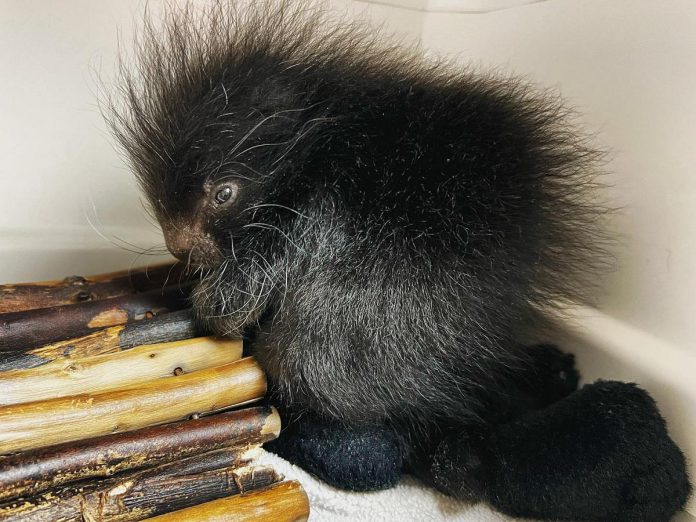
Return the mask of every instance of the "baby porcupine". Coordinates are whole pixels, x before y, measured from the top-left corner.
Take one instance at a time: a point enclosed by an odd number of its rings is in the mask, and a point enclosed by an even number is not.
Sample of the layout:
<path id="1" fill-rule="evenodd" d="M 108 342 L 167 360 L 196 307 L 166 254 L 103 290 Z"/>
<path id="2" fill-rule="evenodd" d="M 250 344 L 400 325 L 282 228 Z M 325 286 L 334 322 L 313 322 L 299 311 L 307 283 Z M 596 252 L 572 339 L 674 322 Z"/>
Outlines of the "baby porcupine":
<path id="1" fill-rule="evenodd" d="M 290 424 L 276 449 L 334 484 L 355 489 L 383 488 L 398 479 L 402 463 L 442 490 L 462 497 L 495 500 L 484 458 L 455 454 L 475 447 L 490 431 L 489 425 L 563 398 L 578 385 L 571 358 L 546 345 L 522 350 L 519 342 L 543 322 L 539 310 L 559 300 L 582 298 L 601 260 L 603 208 L 593 202 L 597 155 L 573 128 L 559 99 L 513 78 L 502 78 L 424 59 L 416 49 L 389 44 L 365 24 L 333 20 L 320 9 L 301 2 L 261 1 L 245 8 L 219 1 L 198 10 L 192 7 L 167 9 L 162 27 L 148 21 L 136 45 L 136 66 L 123 72 L 123 103 L 115 103 L 112 122 L 173 254 L 197 269 L 201 276 L 192 300 L 199 321 L 215 333 L 249 338 L 248 347 L 267 371 L 274 400 Z M 472 433 L 453 450 L 446 445 L 452 433 Z"/>

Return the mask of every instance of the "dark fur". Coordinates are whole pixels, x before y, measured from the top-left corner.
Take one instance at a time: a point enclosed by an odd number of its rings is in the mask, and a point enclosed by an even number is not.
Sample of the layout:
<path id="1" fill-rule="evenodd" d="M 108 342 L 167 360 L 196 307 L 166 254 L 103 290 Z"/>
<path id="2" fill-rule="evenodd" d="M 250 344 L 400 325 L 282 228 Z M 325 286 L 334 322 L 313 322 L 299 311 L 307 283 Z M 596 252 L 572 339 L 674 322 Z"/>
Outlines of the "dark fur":
<path id="1" fill-rule="evenodd" d="M 416 52 L 385 48 L 362 27 L 350 26 L 323 38 L 318 17 L 292 8 L 236 14 L 219 4 L 201 32 L 195 32 L 199 20 L 189 14 L 169 19 L 163 38 L 149 31 L 141 43 L 140 78 L 130 81 L 130 106 L 118 131 L 159 220 L 194 214 L 204 179 L 234 178 L 242 181 L 242 196 L 236 208 L 206 223 L 228 261 L 206 271 L 194 301 L 200 318 L 217 331 L 231 335 L 246 334 L 264 320 L 255 347 L 283 398 L 350 422 L 381 422 L 395 415 L 417 422 L 435 417 L 472 417 L 479 388 L 490 389 L 503 368 L 516 358 L 515 345 L 537 319 L 536 309 L 558 298 L 573 298 L 585 290 L 577 276 L 595 264 L 597 208 L 588 203 L 594 157 L 567 128 L 561 106 L 518 81 L 476 75 L 426 63 Z"/>
<path id="2" fill-rule="evenodd" d="M 539 311 L 560 299 L 583 299 L 602 257 L 602 208 L 593 202 L 598 154 L 587 147 L 556 97 L 517 80 L 458 69 L 449 64 L 427 62 L 413 49 L 389 45 L 368 26 L 331 21 L 321 11 L 296 3 L 258 3 L 246 12 L 221 2 L 200 12 L 169 10 L 162 31 L 148 23 L 139 42 L 135 74 L 124 67 L 124 104 L 114 106 L 114 127 L 157 217 L 170 232 L 195 219 L 221 261 L 203 264 L 194 302 L 199 320 L 220 334 L 250 337 L 252 350 L 268 372 L 278 404 L 357 431 L 392 426 L 410 447 L 422 447 L 443 426 L 483 423 L 492 405 L 510 393 L 512 378 L 529 357 L 518 345 L 544 322 Z M 241 188 L 235 204 L 223 211 L 210 210 L 204 186 L 231 179 Z"/>
<path id="3" fill-rule="evenodd" d="M 434 485 L 453 495 L 468 498 L 485 499 L 501 511 L 510 515 L 549 520 L 619 522 L 665 522 L 683 506 L 690 492 L 682 453 L 668 436 L 665 424 L 650 396 L 633 384 L 600 381 L 586 386 L 546 409 L 528 413 L 515 420 L 495 427 L 488 433 L 451 433 L 443 438 L 432 455 L 427 472 L 422 475 Z M 462 469 L 468 470 L 467 481 L 462 481 Z"/>

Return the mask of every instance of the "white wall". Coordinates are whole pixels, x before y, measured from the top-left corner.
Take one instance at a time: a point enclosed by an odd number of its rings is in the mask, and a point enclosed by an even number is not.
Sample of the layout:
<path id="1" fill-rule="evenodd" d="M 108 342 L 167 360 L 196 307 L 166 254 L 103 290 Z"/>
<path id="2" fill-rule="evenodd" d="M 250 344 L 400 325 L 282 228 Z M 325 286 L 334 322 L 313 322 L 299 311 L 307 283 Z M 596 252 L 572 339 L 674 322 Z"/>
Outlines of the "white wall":
<path id="1" fill-rule="evenodd" d="M 84 225 L 83 207 L 88 206 L 91 197 L 97 205 L 104 220 L 114 225 L 140 226 L 136 210 L 138 205 L 131 179 L 116 156 L 97 106 L 97 71 L 102 67 L 108 71 L 113 69 L 117 39 L 117 24 L 128 18 L 135 3 L 74 1 L 51 3 L 40 1 L 11 0 L 0 3 L 0 99 L 1 127 L 0 154 L 5 159 L 0 164 L 2 180 L 0 227 L 7 229 L 43 227 L 75 227 Z"/>
<path id="2" fill-rule="evenodd" d="M 144 217 L 133 180 L 118 157 L 97 106 L 98 70 L 114 71 L 117 43 L 117 28 L 122 27 L 126 39 L 133 13 L 141 2 L 124 2 L 117 0 L 48 2 L 39 0 L 3 0 L 0 4 L 0 188 L 0 278 L 3 282 L 60 276 L 75 272 L 85 273 L 127 266 L 136 258 L 133 254 L 115 248 L 90 228 L 88 217 L 103 234 L 115 241 L 114 235 L 147 247 L 161 241 Z"/>

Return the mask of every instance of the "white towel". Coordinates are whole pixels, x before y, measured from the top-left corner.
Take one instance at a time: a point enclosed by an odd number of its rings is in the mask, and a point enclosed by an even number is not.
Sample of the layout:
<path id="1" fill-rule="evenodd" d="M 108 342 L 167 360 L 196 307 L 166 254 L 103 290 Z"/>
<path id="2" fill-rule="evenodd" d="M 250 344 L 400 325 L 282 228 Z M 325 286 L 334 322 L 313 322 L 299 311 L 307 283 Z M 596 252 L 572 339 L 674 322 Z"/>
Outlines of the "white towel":
<path id="1" fill-rule="evenodd" d="M 298 480 L 307 492 L 310 502 L 310 522 L 357 522 L 361 521 L 378 522 L 406 522 L 410 521 L 427 522 L 503 522 L 520 521 L 497 513 L 483 503 L 471 504 L 451 499 L 424 485 L 411 476 L 405 476 L 397 486 L 388 490 L 364 493 L 350 492 L 337 489 L 328 485 L 276 455 L 263 451 L 258 463 L 270 465 L 288 479 Z"/>

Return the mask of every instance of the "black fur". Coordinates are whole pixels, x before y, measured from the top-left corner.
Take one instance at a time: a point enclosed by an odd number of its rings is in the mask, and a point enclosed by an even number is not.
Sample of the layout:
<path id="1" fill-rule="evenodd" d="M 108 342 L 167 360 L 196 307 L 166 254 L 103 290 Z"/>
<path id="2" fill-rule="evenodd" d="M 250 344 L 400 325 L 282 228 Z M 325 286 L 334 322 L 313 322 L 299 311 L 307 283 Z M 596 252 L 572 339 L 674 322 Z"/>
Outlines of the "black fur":
<path id="1" fill-rule="evenodd" d="M 519 81 L 428 62 L 414 49 L 391 45 L 365 25 L 332 20 L 320 10 L 295 2 L 258 2 L 244 12 L 222 1 L 200 11 L 169 9 L 162 29 L 148 22 L 138 43 L 135 67 L 123 66 L 123 103 L 115 102 L 112 123 L 173 250 L 193 260 L 202 275 L 193 299 L 198 319 L 218 334 L 249 337 L 251 350 L 267 370 L 277 404 L 319 420 L 319 427 L 301 431 L 314 441 L 327 424 L 356 435 L 393 429 L 413 470 L 422 468 L 419 459 L 449 426 L 487 425 L 492 404 L 522 404 L 516 396 L 533 396 L 521 410 L 540 407 L 571 392 L 574 384 L 560 394 L 556 377 L 526 390 L 522 376 L 535 357 L 519 345 L 544 323 L 540 311 L 559 300 L 582 300 L 602 258 L 602 208 L 596 204 L 595 181 L 598 154 L 586 146 L 557 98 Z M 234 196 L 228 203 L 215 202 L 218 189 L 232 186 Z M 308 467 L 331 480 L 333 467 L 316 462 Z M 358 478 L 343 485 L 371 483 Z"/>
<path id="2" fill-rule="evenodd" d="M 690 491 L 686 476 L 684 458 L 680 451 L 670 439 L 654 402 L 646 392 L 631 384 L 599 381 L 582 389 L 545 410 L 534 412 L 514 422 L 495 428 L 485 442 L 481 460 L 491 459 L 480 467 L 487 469 L 486 499 L 501 511 L 512 515 L 547 519 L 628 522 L 657 522 L 668 520 L 683 504 Z"/>
<path id="3" fill-rule="evenodd" d="M 149 29 L 141 43 L 139 77 L 127 79 L 129 105 L 117 128 L 139 178 L 162 225 L 191 221 L 200 210 L 205 180 L 235 179 L 242 185 L 235 207 L 206 217 L 204 226 L 224 255 L 224 262 L 206 269 L 194 301 L 200 318 L 218 332 L 237 336 L 262 323 L 254 346 L 284 401 L 301 401 L 315 411 L 353 422 L 382 422 L 396 415 L 412 423 L 438 417 L 475 418 L 478 390 L 495 388 L 502 369 L 517 361 L 516 344 L 538 320 L 537 310 L 556 298 L 575 298 L 585 290 L 578 277 L 596 264 L 598 209 L 589 202 L 595 157 L 567 128 L 562 107 L 515 79 L 500 79 L 428 64 L 413 51 L 384 47 L 361 26 L 321 30 L 319 16 L 287 5 L 274 9 L 263 3 L 250 12 L 236 13 L 220 3 L 203 17 L 186 13 L 172 14 L 161 36 Z"/>

